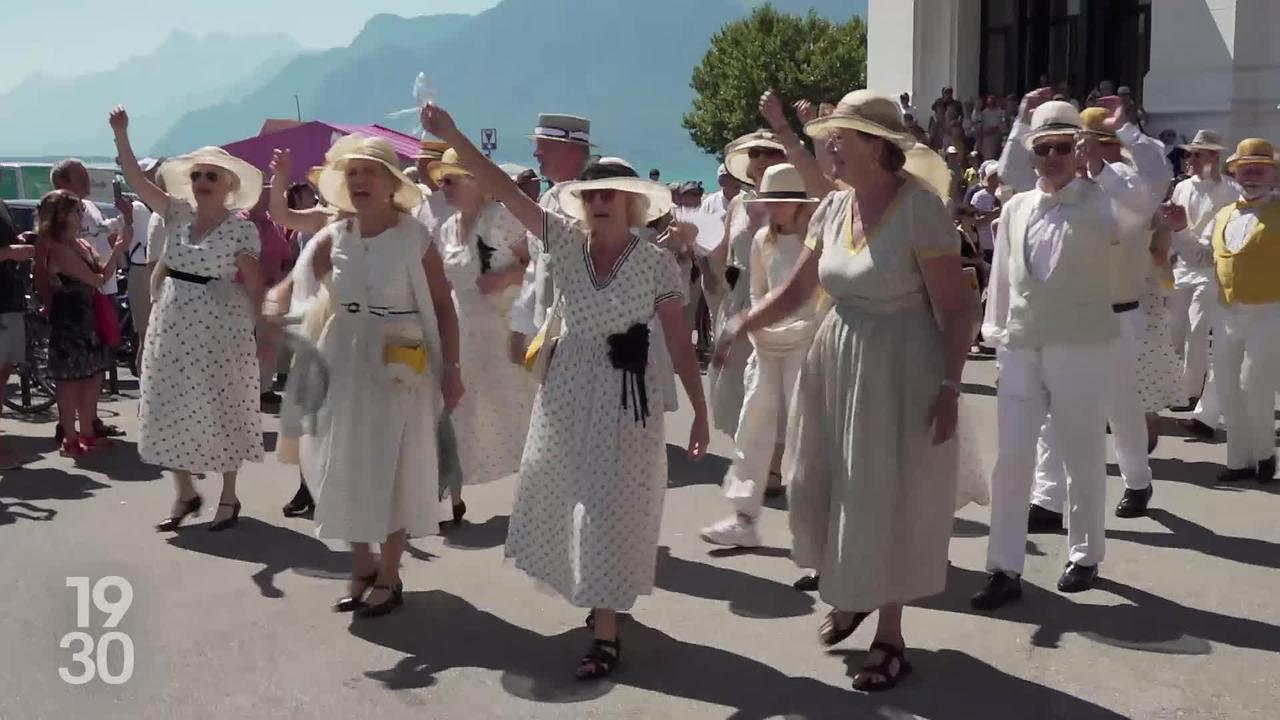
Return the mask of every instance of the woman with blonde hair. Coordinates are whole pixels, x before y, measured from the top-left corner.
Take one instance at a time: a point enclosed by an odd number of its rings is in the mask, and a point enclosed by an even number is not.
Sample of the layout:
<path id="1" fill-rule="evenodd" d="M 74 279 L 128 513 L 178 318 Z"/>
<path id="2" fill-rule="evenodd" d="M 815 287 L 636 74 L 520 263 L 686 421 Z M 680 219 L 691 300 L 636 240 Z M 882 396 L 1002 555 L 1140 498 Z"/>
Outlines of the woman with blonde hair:
<path id="1" fill-rule="evenodd" d="M 353 216 L 325 226 L 310 243 L 316 250 L 303 270 L 328 286 L 333 313 L 321 335 L 319 350 L 331 372 L 326 402 L 301 442 L 302 468 L 315 487 L 317 532 L 320 537 L 349 541 L 353 548 L 353 570 L 348 593 L 333 608 L 365 618 L 382 617 L 404 604 L 399 562 L 410 538 L 438 532 L 438 486 L 436 428 L 442 412 L 455 406 L 464 393 L 458 354 L 458 326 L 440 256 L 426 227 L 407 212 L 422 201 L 421 191 L 399 170 L 394 149 L 385 139 L 356 137 L 319 173 L 319 192 L 337 208 Z M 371 550 L 374 543 L 382 544 L 379 556 Z"/>
<path id="2" fill-rule="evenodd" d="M 819 285 L 834 303 L 819 326 L 799 378 L 788 447 L 795 461 L 790 465 L 790 514 L 795 564 L 820 570 L 820 596 L 834 607 L 818 632 L 823 645 L 833 645 L 848 637 L 874 611 L 880 616 L 868 661 L 854 679 L 854 688 L 869 691 L 890 689 L 912 669 L 905 659 L 901 622 L 904 603 L 942 591 L 945 584 L 949 542 L 957 496 L 957 421 L 962 372 L 973 333 L 972 296 L 961 268 L 958 239 L 940 196 L 946 184 L 922 180 L 939 176 L 937 155 L 914 142 L 893 99 L 860 89 L 845 96 L 832 114 L 807 123 L 805 131 L 832 152 L 836 176 L 851 188 L 826 195 L 810 221 L 807 242 L 789 279 L 760 303 L 727 323 L 714 357 L 720 363 L 741 336 L 770 327 L 810 302 Z"/>
<path id="3" fill-rule="evenodd" d="M 639 595 L 652 593 L 663 496 L 667 485 L 663 390 L 649 339 L 649 325 L 656 315 L 695 413 L 688 450 L 695 459 L 705 453 L 709 433 L 700 377 L 682 306 L 684 280 L 672 255 L 632 232 L 667 213 L 672 197 L 663 185 L 637 178 L 634 170 L 619 163 L 589 165 L 581 181 L 561 184 L 555 192 L 563 213 L 543 210 L 465 137 L 444 110 L 429 104 L 422 112 L 423 128 L 450 144 L 481 187 L 502 203 L 540 242 L 554 264 L 558 293 L 546 332 L 559 328 L 558 337 L 534 339 L 538 353 L 550 353 L 545 378 L 537 395 L 520 468 L 520 484 L 508 534 L 506 554 L 520 569 L 579 607 L 592 608 L 593 643 L 578 665 L 575 677 L 586 681 L 612 674 L 622 656 L 616 613 L 631 608 Z"/>
<path id="4" fill-rule="evenodd" d="M 245 461 L 261 461 L 263 454 L 259 400 L 259 371 L 254 334 L 263 293 L 258 233 L 252 224 L 235 213 L 257 203 L 263 183 L 259 170 L 218 148 L 209 147 L 167 161 L 160 167 L 166 190 L 149 181 L 141 170 L 128 138 L 128 115 L 118 106 L 110 116 L 121 169 L 146 206 L 165 216 L 165 231 L 153 277 L 153 309 L 142 358 L 139 453 L 143 461 L 174 470 L 178 497 L 170 516 L 157 525 L 157 531 L 175 531 L 186 517 L 197 513 L 203 504 L 192 483 L 192 473 L 217 472 L 223 475 L 222 491 L 210 531 L 223 531 L 237 524 L 241 507 L 235 491 L 238 472 Z"/>
<path id="5" fill-rule="evenodd" d="M 80 238 L 82 204 L 79 198 L 65 190 L 54 190 L 44 196 L 38 206 L 37 237 L 49 249 L 43 271 L 47 272 L 52 293 L 48 358 L 49 375 L 55 382 L 60 425 L 62 429 L 61 454 L 67 457 L 78 457 L 93 448 L 111 443 L 96 435 L 94 427 L 98 390 L 96 376 L 112 365 L 112 349 L 104 343 L 95 324 L 95 303 L 103 285 L 114 276 L 117 264 L 129 240 L 118 236 L 105 263 L 101 262 L 88 242 Z"/>

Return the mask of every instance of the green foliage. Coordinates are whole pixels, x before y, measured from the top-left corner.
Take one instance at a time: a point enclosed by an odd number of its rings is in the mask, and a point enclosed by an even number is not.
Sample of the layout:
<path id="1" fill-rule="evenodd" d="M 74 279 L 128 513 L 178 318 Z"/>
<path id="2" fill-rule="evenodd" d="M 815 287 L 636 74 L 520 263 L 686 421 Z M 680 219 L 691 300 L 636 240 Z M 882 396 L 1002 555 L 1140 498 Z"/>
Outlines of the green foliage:
<path id="1" fill-rule="evenodd" d="M 682 120 L 695 145 L 718 155 L 729 141 L 765 125 L 758 111 L 758 99 L 768 88 L 775 88 L 787 104 L 803 98 L 816 102 L 836 102 L 848 92 L 866 86 L 866 27 L 858 16 L 845 23 L 833 23 L 811 12 L 804 18 L 779 13 L 767 4 L 756 9 L 748 18 L 725 25 L 712 39 L 710 49 L 693 73 L 691 85 L 697 94 L 691 110 Z"/>

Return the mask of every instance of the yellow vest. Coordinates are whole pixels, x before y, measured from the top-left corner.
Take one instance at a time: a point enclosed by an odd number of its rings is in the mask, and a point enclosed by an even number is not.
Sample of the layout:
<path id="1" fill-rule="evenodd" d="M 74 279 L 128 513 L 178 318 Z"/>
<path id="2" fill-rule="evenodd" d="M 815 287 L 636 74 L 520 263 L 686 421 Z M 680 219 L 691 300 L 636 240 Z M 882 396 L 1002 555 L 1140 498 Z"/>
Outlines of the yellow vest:
<path id="1" fill-rule="evenodd" d="M 1280 302 L 1280 200 L 1271 200 L 1257 210 L 1258 223 L 1239 252 L 1232 253 L 1226 248 L 1225 229 L 1232 215 L 1242 204 L 1236 203 L 1219 210 L 1214 222 L 1213 245 L 1216 272 L 1220 287 L 1220 299 L 1225 304 L 1263 304 Z"/>

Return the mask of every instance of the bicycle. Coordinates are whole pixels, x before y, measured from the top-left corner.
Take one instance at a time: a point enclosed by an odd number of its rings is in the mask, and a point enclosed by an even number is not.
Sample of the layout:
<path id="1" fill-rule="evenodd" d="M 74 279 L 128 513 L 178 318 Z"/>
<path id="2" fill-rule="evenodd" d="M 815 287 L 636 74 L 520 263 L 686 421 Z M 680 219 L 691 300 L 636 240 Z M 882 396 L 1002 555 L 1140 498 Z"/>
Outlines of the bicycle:
<path id="1" fill-rule="evenodd" d="M 5 406 L 22 415 L 32 415 L 45 412 L 57 402 L 53 383 L 47 378 L 48 364 L 48 346 L 50 330 L 49 321 L 40 314 L 37 301 L 33 294 L 27 294 L 27 310 L 24 314 L 26 345 L 24 361 L 15 367 L 9 382 L 17 381 L 17 393 L 6 387 Z"/>

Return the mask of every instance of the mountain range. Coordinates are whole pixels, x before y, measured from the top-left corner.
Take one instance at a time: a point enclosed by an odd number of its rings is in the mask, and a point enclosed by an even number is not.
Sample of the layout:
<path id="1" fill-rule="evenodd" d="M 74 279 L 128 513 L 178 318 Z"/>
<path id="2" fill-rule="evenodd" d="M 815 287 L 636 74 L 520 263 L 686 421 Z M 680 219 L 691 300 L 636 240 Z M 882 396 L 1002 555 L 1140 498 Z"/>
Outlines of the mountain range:
<path id="1" fill-rule="evenodd" d="M 130 105 L 137 148 L 167 156 L 203 145 L 221 144 L 257 134 L 265 118 L 319 119 L 337 123 L 378 123 L 411 133 L 417 125 L 414 114 L 388 120 L 387 113 L 413 106 L 412 81 L 421 70 L 432 80 L 438 100 L 474 138 L 484 126 L 498 129 L 499 157 L 529 164 L 530 144 L 524 139 L 541 111 L 569 112 L 593 119 L 593 138 L 601 153 L 626 157 L 642 168 L 658 166 L 668 178 L 708 176 L 711 160 L 691 143 L 679 120 L 692 100 L 689 78 L 718 28 L 747 14 L 760 0 L 506 0 L 477 15 L 374 16 L 346 48 L 300 52 L 288 38 L 260 37 L 250 40 L 210 35 L 199 42 L 226 45 L 218 64 L 203 62 L 204 73 L 192 78 L 189 64 L 181 70 L 185 85 L 174 79 L 140 83 L 134 65 L 171 66 L 175 55 L 192 45 L 190 36 L 172 38 L 148 57 L 132 60 L 110 72 L 67 82 L 87 85 L 80 93 L 66 87 L 62 94 L 74 95 L 77 114 L 90 107 L 103 109 L 88 119 L 70 112 L 53 128 L 42 118 L 27 118 L 22 132 L 0 133 L 0 153 L 42 154 L 60 146 L 64 152 L 110 151 L 105 110 L 122 99 Z M 840 22 L 866 13 L 866 0 L 770 0 L 777 10 L 801 14 L 812 10 Z M 30 80 L 0 99 L 0 108 L 11 107 L 11 96 L 32 90 Z M 0 110 L 0 129 L 17 129 L 17 122 Z M 96 94 L 90 102 L 84 96 L 90 82 Z"/>

